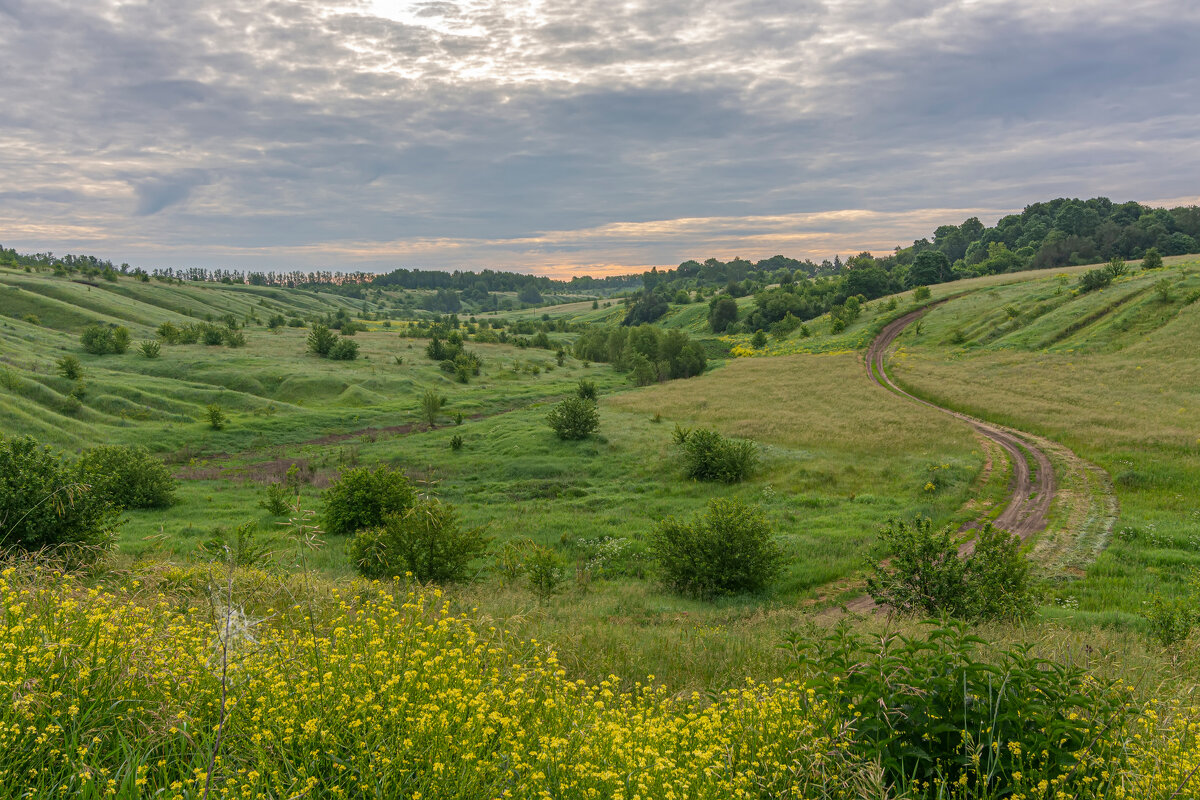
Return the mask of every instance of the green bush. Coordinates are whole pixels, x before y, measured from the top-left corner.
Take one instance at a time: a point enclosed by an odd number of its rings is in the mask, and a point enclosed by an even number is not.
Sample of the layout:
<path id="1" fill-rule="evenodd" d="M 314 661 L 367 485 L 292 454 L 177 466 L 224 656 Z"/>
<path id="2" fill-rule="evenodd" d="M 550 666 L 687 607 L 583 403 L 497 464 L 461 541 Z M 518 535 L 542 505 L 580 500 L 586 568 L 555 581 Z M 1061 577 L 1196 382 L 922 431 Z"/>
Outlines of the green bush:
<path id="1" fill-rule="evenodd" d="M 597 388 L 594 382 L 586 379 L 581 379 L 578 384 L 577 391 L 577 396 L 581 399 L 595 401 L 597 398 Z"/>
<path id="2" fill-rule="evenodd" d="M 265 487 L 263 497 L 259 499 L 258 505 L 274 516 L 283 516 L 291 510 L 295 494 L 284 482 L 272 482 Z"/>
<path id="3" fill-rule="evenodd" d="M 1160 303 L 1167 303 L 1171 301 L 1173 296 L 1173 286 L 1169 278 L 1162 278 L 1154 283 L 1154 290 Z"/>
<path id="4" fill-rule="evenodd" d="M 1079 290 L 1084 293 L 1101 289 L 1110 285 L 1112 280 L 1112 274 L 1106 269 L 1095 269 L 1085 272 L 1081 277 L 1079 283 Z"/>
<path id="5" fill-rule="evenodd" d="M 209 404 L 205 410 L 205 415 L 209 425 L 214 430 L 221 430 L 226 426 L 228 419 L 221 408 L 218 404 Z"/>
<path id="6" fill-rule="evenodd" d="M 470 564 L 485 553 L 488 541 L 480 528 L 464 529 L 460 526 L 457 513 L 453 507 L 433 498 L 426 498 L 416 502 L 404 511 L 388 515 L 380 526 L 361 530 L 355 535 L 350 548 L 351 558 L 357 570 L 366 577 L 384 579 L 410 572 L 421 582 L 461 582 L 470 577 Z"/>
<path id="7" fill-rule="evenodd" d="M 205 324 L 200 331 L 201 339 L 206 346 L 219 346 L 225 342 L 225 331 L 215 325 Z"/>
<path id="8" fill-rule="evenodd" d="M 1161 255 L 1157 249 L 1152 247 L 1147 250 L 1144 255 L 1142 261 L 1142 268 L 1147 270 L 1152 269 L 1163 268 L 1163 260 Z"/>
<path id="9" fill-rule="evenodd" d="M 530 589 L 539 600 L 546 601 L 560 590 L 565 578 L 565 566 L 562 556 L 554 549 L 533 544 L 523 558 L 522 568 Z"/>
<path id="10" fill-rule="evenodd" d="M 929 300 L 931 297 L 931 289 L 927 286 L 918 286 L 914 288 L 913 297 L 913 301 L 920 301 Z"/>
<path id="11" fill-rule="evenodd" d="M 161 352 L 161 346 L 159 341 L 155 340 L 145 340 L 140 345 L 140 351 L 143 356 L 149 359 L 159 358 Z"/>
<path id="12" fill-rule="evenodd" d="M 339 338 L 327 326 L 317 323 L 312 326 L 307 338 L 307 347 L 308 351 L 320 357 L 327 357 Z"/>
<path id="13" fill-rule="evenodd" d="M 109 327 L 98 325 L 92 325 L 85 328 L 80 337 L 81 345 L 86 352 L 98 355 L 103 355 L 114 351 L 113 331 Z"/>
<path id="14" fill-rule="evenodd" d="M 762 510 L 738 500 L 718 498 L 710 501 L 705 512 L 687 523 L 671 518 L 662 521 L 650 535 L 649 550 L 666 585 L 681 594 L 704 598 L 737 593 L 758 592 L 766 588 L 782 569 L 783 553 Z"/>
<path id="15" fill-rule="evenodd" d="M 599 428 L 599 415 L 597 405 L 594 401 L 577 397 L 568 397 L 555 406 L 547 416 L 547 422 L 561 440 L 583 440 Z"/>
<path id="16" fill-rule="evenodd" d="M 934 626 L 923 636 L 859 634 L 845 620 L 826 636 L 792 633 L 783 646 L 791 654 L 805 683 L 818 698 L 855 714 L 854 755 L 881 764 L 888 783 L 899 786 L 963 787 L 962 797 L 1008 797 L 1023 773 L 1044 775 L 1052 781 L 1076 770 L 1081 752 L 1098 763 L 1120 763 L 1120 754 L 1111 750 L 1121 739 L 1103 736 L 1108 730 L 1121 730 L 1128 696 L 1118 685 L 1097 682 L 1082 669 L 1033 657 L 1025 645 L 989 655 L 986 641 L 971 634 L 963 622 Z M 988 786 L 968 785 L 978 775 L 990 776 Z"/>
<path id="17" fill-rule="evenodd" d="M 67 354 L 60 358 L 56 362 L 56 370 L 60 376 L 69 380 L 76 381 L 83 377 L 82 365 L 80 361 L 76 356 Z"/>
<path id="18" fill-rule="evenodd" d="M 116 326 L 112 331 L 111 347 L 114 354 L 124 354 L 128 350 L 131 340 L 131 336 L 129 330 L 123 326 Z"/>
<path id="19" fill-rule="evenodd" d="M 407 477 L 402 472 L 381 464 L 373 470 L 363 467 L 355 468 L 342 473 L 323 494 L 325 508 L 322 517 L 323 529 L 331 535 L 351 535 L 365 529 L 381 527 L 389 516 L 403 514 L 416 503 L 416 495 Z"/>
<path id="20" fill-rule="evenodd" d="M 81 479 L 116 506 L 127 509 L 167 508 L 175 502 L 176 481 L 166 466 L 144 448 L 109 445 L 103 445 L 83 451 L 78 463 Z"/>
<path id="21" fill-rule="evenodd" d="M 736 483 L 745 479 L 752 473 L 758 462 L 757 448 L 753 441 L 729 439 L 714 431 L 701 429 L 685 430 L 677 426 L 674 433 L 675 444 L 680 445 L 685 476 L 694 480 Z"/>
<path id="22" fill-rule="evenodd" d="M 439 417 L 441 411 L 446 402 L 446 398 L 437 394 L 433 389 L 427 389 L 422 396 L 420 407 L 421 418 L 428 424 L 430 428 L 434 427 Z"/>
<path id="23" fill-rule="evenodd" d="M 156 328 L 156 336 L 163 341 L 169 344 L 174 344 L 178 342 L 180 338 L 180 329 L 170 322 L 163 322 Z"/>
<path id="24" fill-rule="evenodd" d="M 335 342 L 328 352 L 328 357 L 332 360 L 353 360 L 357 359 L 359 351 L 359 346 L 357 342 L 342 338 Z"/>
<path id="25" fill-rule="evenodd" d="M 463 436 L 456 434 L 450 439 L 450 446 L 453 451 L 458 451 L 462 450 L 464 443 Z"/>
<path id="26" fill-rule="evenodd" d="M 919 517 L 908 523 L 894 519 L 887 523 L 879 535 L 891 554 L 888 563 L 876 565 L 874 574 L 868 578 L 868 591 L 875 600 L 902 613 L 924 615 L 944 615 L 972 619 L 1008 619 L 1025 617 L 1034 609 L 1034 597 L 1028 562 L 1020 552 L 1020 542 L 1016 536 L 987 524 L 978 531 L 974 551 L 965 559 L 959 558 L 957 536 L 950 525 L 936 530 L 929 519 Z"/>
<path id="27" fill-rule="evenodd" d="M 237 348 L 244 347 L 247 343 L 247 339 L 242 331 L 229 327 L 222 331 L 222 339 L 225 345 L 231 348 Z"/>
<path id="28" fill-rule="evenodd" d="M 112 545 L 120 511 L 100 493 L 90 488 L 80 476 L 78 470 L 28 436 L 9 438 L 0 433 L 0 548 L 16 547 L 31 551 L 46 548 L 69 548 L 73 557 L 87 559 Z"/>

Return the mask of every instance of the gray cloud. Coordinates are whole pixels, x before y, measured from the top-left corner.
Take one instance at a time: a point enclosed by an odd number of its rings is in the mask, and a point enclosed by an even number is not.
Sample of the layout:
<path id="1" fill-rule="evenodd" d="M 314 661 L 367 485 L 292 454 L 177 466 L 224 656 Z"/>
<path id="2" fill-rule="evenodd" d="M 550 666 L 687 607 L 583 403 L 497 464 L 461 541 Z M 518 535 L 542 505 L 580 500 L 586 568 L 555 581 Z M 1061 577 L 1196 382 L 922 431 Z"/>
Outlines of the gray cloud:
<path id="1" fill-rule="evenodd" d="M 953 221 L 974 209 L 1012 209 L 1049 196 L 1106 194 L 1118 199 L 1190 196 L 1197 192 L 1200 77 L 1200 8 L 1180 0 L 1041 2 L 700 0 L 615 4 L 602 0 L 547 0 L 534 8 L 511 0 L 440 2 L 213 0 L 201 4 L 121 0 L 0 0 L 0 44 L 8 59 L 0 92 L 0 169 L 8 181 L 0 200 L 0 241 L 35 249 L 88 250 L 130 261 L 274 267 L 496 266 L 538 269 L 678 263 L 713 246 L 755 257 L 781 252 L 820 256 L 868 245 L 886 247 L 927 233 L 928 208 Z M 915 226 L 902 232 L 879 216 L 797 216 L 838 209 L 868 209 Z M 686 219 L 741 220 L 710 236 Z M 596 236 L 621 223 L 630 234 Z M 766 218 L 787 218 L 796 228 L 763 223 Z"/>

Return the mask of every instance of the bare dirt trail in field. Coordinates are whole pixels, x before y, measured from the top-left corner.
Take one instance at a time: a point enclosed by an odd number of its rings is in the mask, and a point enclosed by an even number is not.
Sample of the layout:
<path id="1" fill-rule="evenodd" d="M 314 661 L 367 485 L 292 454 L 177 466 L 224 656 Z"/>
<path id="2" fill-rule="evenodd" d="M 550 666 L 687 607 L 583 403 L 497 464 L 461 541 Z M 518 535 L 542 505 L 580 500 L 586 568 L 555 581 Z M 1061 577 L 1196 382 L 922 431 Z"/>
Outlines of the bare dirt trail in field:
<path id="1" fill-rule="evenodd" d="M 1050 459 L 1026 434 L 941 407 L 913 395 L 898 386 L 885 371 L 886 356 L 893 342 L 907 326 L 926 313 L 927 307 L 906 314 L 886 326 L 872 343 L 866 354 L 867 368 L 873 380 L 893 392 L 957 418 L 969 424 L 981 435 L 993 441 L 1006 451 L 1013 466 L 1010 500 L 1003 512 L 992 522 L 994 526 L 1016 534 L 1024 542 L 1045 528 L 1047 515 L 1056 490 L 1053 466 Z M 974 549 L 973 540 L 960 547 L 960 555 L 969 555 Z M 1030 458 L 1036 463 L 1036 469 L 1031 468 Z"/>
<path id="2" fill-rule="evenodd" d="M 1024 434 L 965 414 L 941 407 L 915 396 L 898 386 L 885 371 L 887 353 L 895 340 L 906 327 L 926 313 L 932 305 L 904 315 L 885 326 L 866 351 L 866 367 L 871 378 L 886 389 L 914 401 L 936 409 L 967 423 L 980 435 L 994 442 L 1005 451 L 1013 467 L 1010 499 L 1002 513 L 992 521 L 993 526 L 1017 535 L 1024 542 L 1045 529 L 1049 510 L 1056 493 L 1054 470 L 1050 458 Z M 868 612 L 876 606 L 870 596 L 862 596 L 846 604 L 846 610 L 853 612 Z M 975 541 L 972 537 L 959 547 L 960 558 L 974 552 Z"/>

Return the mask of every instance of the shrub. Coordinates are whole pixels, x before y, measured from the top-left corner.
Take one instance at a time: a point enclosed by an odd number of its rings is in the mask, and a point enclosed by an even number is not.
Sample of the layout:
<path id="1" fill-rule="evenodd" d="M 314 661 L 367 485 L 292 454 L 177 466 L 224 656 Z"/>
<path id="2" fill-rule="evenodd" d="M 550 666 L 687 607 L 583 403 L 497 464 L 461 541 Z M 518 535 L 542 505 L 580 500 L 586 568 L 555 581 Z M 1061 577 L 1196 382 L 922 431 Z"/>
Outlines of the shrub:
<path id="1" fill-rule="evenodd" d="M 552 548 L 534 544 L 529 549 L 523 560 L 523 570 L 531 590 L 539 600 L 544 602 L 559 591 L 565 578 L 565 567 L 562 556 Z"/>
<path id="2" fill-rule="evenodd" d="M 40 318 L 35 314 L 30 313 L 24 315 L 23 320 L 28 323 L 36 326 L 40 326 L 41 324 Z"/>
<path id="3" fill-rule="evenodd" d="M 209 404 L 205 410 L 206 418 L 210 427 L 214 430 L 220 430 L 224 428 L 228 421 L 226 416 L 221 408 L 218 404 Z"/>
<path id="4" fill-rule="evenodd" d="M 113 353 L 119 354 L 123 354 L 128 350 L 131 340 L 131 336 L 129 330 L 123 326 L 118 326 L 112 330 L 111 348 Z"/>
<path id="5" fill-rule="evenodd" d="M 719 498 L 710 501 L 705 512 L 696 516 L 691 522 L 683 522 L 670 518 L 663 520 L 650 535 L 649 550 L 666 585 L 678 593 L 707 599 L 721 595 L 762 591 L 781 571 L 783 555 L 762 509 L 737 500 Z"/>
<path id="6" fill-rule="evenodd" d="M 759 330 L 754 333 L 751 339 L 751 346 L 756 349 L 761 349 L 765 348 L 768 342 L 766 332 Z"/>
<path id="7" fill-rule="evenodd" d="M 589 380 L 581 379 L 578 384 L 577 391 L 577 395 L 580 399 L 596 401 L 597 397 L 597 389 L 595 383 Z"/>
<path id="8" fill-rule="evenodd" d="M 1125 261 L 1119 256 L 1114 256 L 1104 268 L 1107 273 L 1111 278 L 1115 278 L 1123 276 L 1128 273 L 1128 267 Z"/>
<path id="9" fill-rule="evenodd" d="M 1112 280 L 1112 275 L 1105 269 L 1094 269 L 1086 272 L 1080 277 L 1079 286 L 1081 292 L 1088 292 L 1098 290 L 1106 287 L 1110 285 Z"/>
<path id="10" fill-rule="evenodd" d="M 114 351 L 113 334 L 112 330 L 106 326 L 92 325 L 85 328 L 80 337 L 81 345 L 86 352 L 98 355 L 103 355 Z"/>
<path id="11" fill-rule="evenodd" d="M 1146 604 L 1147 608 L 1143 615 L 1147 621 L 1150 638 L 1164 648 L 1171 648 L 1188 639 L 1197 620 L 1197 613 L 1193 610 L 1195 598 L 1165 600 L 1161 597 L 1156 597 Z"/>
<path id="12" fill-rule="evenodd" d="M 337 335 L 332 333 L 328 327 L 322 324 L 315 323 L 311 328 L 307 338 L 307 350 L 320 357 L 327 357 L 338 339 Z"/>
<path id="13" fill-rule="evenodd" d="M 218 346 L 226 341 L 225 331 L 214 325 L 206 324 L 201 327 L 200 335 L 201 339 L 206 346 Z"/>
<path id="14" fill-rule="evenodd" d="M 369 578 L 388 578 L 410 572 L 421 582 L 459 582 L 468 579 L 471 562 L 484 554 L 488 541 L 480 528 L 464 529 L 460 526 L 457 513 L 453 507 L 433 498 L 421 499 L 404 511 L 387 516 L 382 525 L 359 531 L 351 544 L 351 558 L 358 572 Z"/>
<path id="15" fill-rule="evenodd" d="M 882 530 L 880 540 L 887 544 L 891 555 L 888 563 L 876 565 L 874 573 L 868 580 L 868 591 L 875 600 L 902 613 L 924 615 L 947 615 L 964 618 L 1012 619 L 1026 616 L 1033 610 L 1034 602 L 1028 562 L 1020 552 L 1020 542 L 1016 536 L 987 524 L 978 532 L 974 551 L 965 559 L 959 558 L 955 532 L 949 525 L 936 530 L 929 519 L 919 517 L 908 523 L 893 519 Z"/>
<path id="16" fill-rule="evenodd" d="M 1172 284 L 1169 278 L 1162 278 L 1154 283 L 1154 289 L 1159 301 L 1166 304 L 1172 300 Z"/>
<path id="17" fill-rule="evenodd" d="M 373 470 L 364 467 L 354 468 L 342 473 L 323 494 L 324 506 L 322 521 L 325 532 L 334 535 L 351 535 L 365 529 L 382 527 L 388 516 L 405 513 L 416 501 L 416 496 L 408 478 L 400 471 L 381 464 Z"/>
<path id="18" fill-rule="evenodd" d="M 599 428 L 599 414 L 596 402 L 576 396 L 567 398 L 556 405 L 547 416 L 547 422 L 561 440 L 583 440 Z"/>
<path id="19" fill-rule="evenodd" d="M 149 359 L 159 358 L 161 352 L 161 346 L 159 342 L 155 340 L 145 340 L 140 345 L 139 349 L 142 355 Z"/>
<path id="20" fill-rule="evenodd" d="M 359 346 L 357 342 L 351 341 L 343 338 L 338 340 L 330 349 L 328 353 L 328 357 L 333 360 L 353 360 L 357 359 L 359 351 Z"/>
<path id="21" fill-rule="evenodd" d="M 748 477 L 756 467 L 758 459 L 756 446 L 753 441 L 729 439 L 712 430 L 684 430 L 677 426 L 674 435 L 675 442 L 681 449 L 685 476 L 693 480 L 737 483 Z"/>
<path id="22" fill-rule="evenodd" d="M 83 377 L 82 365 L 80 361 L 76 356 L 67 354 L 60 358 L 56 362 L 56 370 L 60 376 L 69 380 L 76 381 Z"/>
<path id="23" fill-rule="evenodd" d="M 75 468 L 28 436 L 8 438 L 0 433 L 0 548 L 16 547 L 30 551 L 57 547 L 68 548 L 77 556 L 85 559 L 111 547 L 120 512 L 99 492 L 95 491 L 83 481 Z"/>
<path id="24" fill-rule="evenodd" d="M 453 451 L 458 451 L 462 450 L 464 443 L 463 436 L 456 434 L 450 439 L 450 446 Z"/>
<path id="25" fill-rule="evenodd" d="M 424 393 L 421 399 L 420 408 L 421 418 L 428 424 L 430 428 L 434 427 L 442 409 L 446 402 L 446 398 L 437 394 L 433 389 L 427 389 Z"/>
<path id="26" fill-rule="evenodd" d="M 92 485 L 93 489 L 118 507 L 130 509 L 166 508 L 175 502 L 176 480 L 164 464 L 142 447 L 103 445 L 83 451 L 78 463 L 81 479 Z"/>
<path id="27" fill-rule="evenodd" d="M 295 494 L 291 487 L 282 482 L 272 482 L 265 487 L 263 497 L 259 499 L 258 505 L 274 516 L 283 516 L 292 510 Z"/>
<path id="28" fill-rule="evenodd" d="M 1152 269 L 1163 268 L 1163 262 L 1162 257 L 1157 248 L 1152 247 L 1147 250 L 1144 255 L 1142 261 L 1142 268 L 1147 270 Z"/>
<path id="29" fill-rule="evenodd" d="M 913 301 L 923 301 L 931 299 L 931 289 L 927 286 L 918 286 L 914 288 L 913 297 Z"/>
<path id="30" fill-rule="evenodd" d="M 937 792 L 936 797 L 1050 797 L 1042 792 L 1013 793 L 1014 787 L 1032 787 L 1036 780 L 1023 781 L 1023 774 L 1040 774 L 1043 789 L 1080 769 L 1080 754 L 1088 752 L 1097 765 L 1121 763 L 1104 731 L 1121 729 L 1128 696 L 1118 685 L 1098 682 L 1079 667 L 1057 664 L 1031 656 L 1028 647 L 1015 647 L 991 656 L 985 643 L 961 622 L 932 627 L 922 636 L 860 634 L 844 621 L 823 638 L 797 633 L 788 636 L 785 648 L 791 651 L 803 680 L 813 694 L 835 707 L 854 710 L 856 736 L 851 750 L 857 757 L 879 763 L 889 784 L 926 788 L 913 797 L 934 797 L 933 787 L 963 786 L 963 795 Z M 1098 796 L 1085 789 L 1073 796 Z"/>
<path id="31" fill-rule="evenodd" d="M 225 345 L 231 348 L 238 348 L 243 347 L 248 343 L 243 332 L 231 327 L 229 327 L 221 332 L 223 341 Z"/>

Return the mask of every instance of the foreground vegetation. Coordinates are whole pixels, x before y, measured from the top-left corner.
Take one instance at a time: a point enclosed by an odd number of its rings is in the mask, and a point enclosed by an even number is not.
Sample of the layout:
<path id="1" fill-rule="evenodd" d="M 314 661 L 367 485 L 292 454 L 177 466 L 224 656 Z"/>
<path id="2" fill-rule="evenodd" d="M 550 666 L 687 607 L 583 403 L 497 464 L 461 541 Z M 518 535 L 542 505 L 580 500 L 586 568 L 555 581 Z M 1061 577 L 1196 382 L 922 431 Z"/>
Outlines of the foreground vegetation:
<path id="1" fill-rule="evenodd" d="M 1129 689 L 1011 651 L 987 667 L 970 636 L 955 627 L 935 629 L 913 642 L 886 636 L 881 646 L 835 630 L 825 653 L 807 657 L 801 639 L 795 639 L 789 675 L 764 684 L 752 681 L 714 696 L 676 696 L 653 680 L 625 691 L 612 680 L 572 680 L 549 647 L 518 641 L 452 613 L 437 591 L 399 583 L 326 586 L 302 574 L 283 580 L 240 570 L 167 567 L 129 576 L 118 585 L 89 585 L 29 563 L 0 571 L 4 624 L 0 631 L 0 686 L 14 698 L 0 713 L 0 783 L 8 796 L 330 797 L 724 797 L 1173 798 L 1188 788 L 1200 757 L 1200 708 L 1136 701 Z M 896 671 L 942 667 L 896 681 Z"/>

